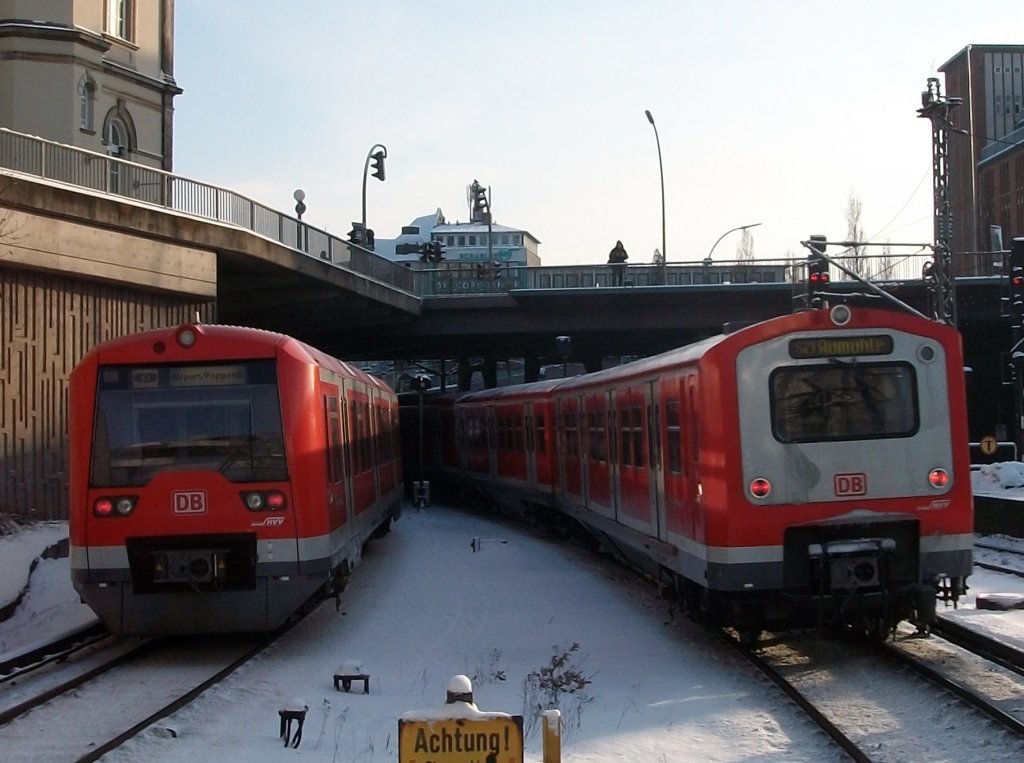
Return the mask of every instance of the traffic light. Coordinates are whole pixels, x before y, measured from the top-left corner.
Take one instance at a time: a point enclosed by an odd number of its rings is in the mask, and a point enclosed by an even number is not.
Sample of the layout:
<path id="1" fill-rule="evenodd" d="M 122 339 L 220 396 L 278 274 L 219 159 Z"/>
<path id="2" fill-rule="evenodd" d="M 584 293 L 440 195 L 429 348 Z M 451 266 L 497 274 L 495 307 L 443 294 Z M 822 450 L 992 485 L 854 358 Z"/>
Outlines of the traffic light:
<path id="1" fill-rule="evenodd" d="M 1015 321 L 1019 323 L 1024 319 L 1024 238 L 1013 238 L 1010 256 L 1010 292 L 1011 314 Z"/>
<path id="2" fill-rule="evenodd" d="M 352 222 L 352 229 L 348 234 L 348 238 L 350 243 L 362 246 L 366 245 L 366 230 L 361 222 Z"/>
<path id="3" fill-rule="evenodd" d="M 444 258 L 444 244 L 436 240 L 426 242 L 421 245 L 421 251 L 420 260 L 426 263 L 440 263 Z"/>
<path id="4" fill-rule="evenodd" d="M 471 197 L 471 220 L 476 221 L 484 221 L 488 220 L 490 213 L 486 189 L 474 179 L 470 189 Z"/>
<path id="5" fill-rule="evenodd" d="M 379 150 L 371 155 L 371 159 L 372 175 L 382 181 L 385 181 L 385 160 L 386 154 L 383 150 Z"/>
<path id="6" fill-rule="evenodd" d="M 829 269 L 829 264 L 823 255 L 826 248 L 826 237 L 819 235 L 810 235 L 811 250 L 807 258 L 807 292 L 809 297 L 813 299 L 816 293 L 820 292 L 827 288 L 830 282 Z"/>

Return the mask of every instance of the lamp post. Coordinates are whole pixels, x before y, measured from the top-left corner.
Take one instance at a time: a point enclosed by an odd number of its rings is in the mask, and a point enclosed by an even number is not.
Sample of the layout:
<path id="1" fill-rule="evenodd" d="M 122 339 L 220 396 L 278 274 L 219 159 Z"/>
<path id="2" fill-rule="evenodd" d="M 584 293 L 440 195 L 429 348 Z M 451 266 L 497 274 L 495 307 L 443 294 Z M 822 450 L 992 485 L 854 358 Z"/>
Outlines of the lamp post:
<path id="1" fill-rule="evenodd" d="M 654 118 L 649 110 L 645 110 L 645 114 L 655 133 L 658 155 L 661 193 L 661 209 L 662 231 L 662 264 L 663 274 L 667 265 L 666 234 L 665 198 L 663 165 L 660 144 L 660 140 Z"/>
<path id="2" fill-rule="evenodd" d="M 763 223 L 756 223 L 739 226 L 725 231 L 715 242 L 703 262 L 704 266 L 710 266 L 712 263 L 712 255 L 719 242 L 732 232 L 734 232 L 749 229 L 760 225 Z"/>

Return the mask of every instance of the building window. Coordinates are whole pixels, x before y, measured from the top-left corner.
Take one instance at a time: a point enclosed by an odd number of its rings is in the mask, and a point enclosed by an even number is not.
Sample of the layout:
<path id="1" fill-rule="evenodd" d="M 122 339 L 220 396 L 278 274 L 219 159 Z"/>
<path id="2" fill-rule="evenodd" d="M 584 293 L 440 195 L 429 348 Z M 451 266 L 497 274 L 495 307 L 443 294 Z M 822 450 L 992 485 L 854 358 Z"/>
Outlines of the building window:
<path id="1" fill-rule="evenodd" d="M 80 107 L 80 129 L 86 131 L 92 132 L 94 129 L 94 108 L 96 88 L 95 82 L 86 72 L 79 81 L 78 88 L 78 92 Z"/>
<path id="2" fill-rule="evenodd" d="M 107 30 L 108 34 L 126 41 L 133 41 L 134 11 L 135 0 L 107 0 Z"/>
<path id="3" fill-rule="evenodd" d="M 458 236 L 457 237 L 457 244 L 460 248 L 461 247 L 465 246 L 465 237 L 464 235 L 460 235 Z"/>
<path id="4" fill-rule="evenodd" d="M 476 236 L 474 235 L 469 235 L 467 238 L 467 242 L 468 246 L 476 246 Z"/>

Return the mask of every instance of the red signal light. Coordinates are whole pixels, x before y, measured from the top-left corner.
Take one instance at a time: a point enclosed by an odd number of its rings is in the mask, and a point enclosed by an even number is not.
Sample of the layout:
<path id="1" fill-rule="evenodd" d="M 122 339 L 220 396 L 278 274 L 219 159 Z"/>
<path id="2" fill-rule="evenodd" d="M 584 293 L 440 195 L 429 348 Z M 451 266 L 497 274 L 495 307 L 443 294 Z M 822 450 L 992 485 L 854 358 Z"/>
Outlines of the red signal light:
<path id="1" fill-rule="evenodd" d="M 281 510 L 286 508 L 286 500 L 284 494 L 279 491 L 272 491 L 268 493 L 266 502 L 268 507 L 272 510 Z"/>
<path id="2" fill-rule="evenodd" d="M 756 478 L 751 481 L 749 488 L 751 495 L 756 498 L 765 498 L 771 493 L 772 487 L 770 481 L 764 478 Z"/>
<path id="3" fill-rule="evenodd" d="M 950 482 L 950 475 L 945 469 L 939 468 L 935 468 L 930 471 L 928 475 L 929 484 L 934 488 L 939 489 L 947 487 Z"/>
<path id="4" fill-rule="evenodd" d="M 107 517 L 112 515 L 114 508 L 113 501 L 109 498 L 99 498 L 94 502 L 93 511 L 94 515 L 98 517 Z"/>

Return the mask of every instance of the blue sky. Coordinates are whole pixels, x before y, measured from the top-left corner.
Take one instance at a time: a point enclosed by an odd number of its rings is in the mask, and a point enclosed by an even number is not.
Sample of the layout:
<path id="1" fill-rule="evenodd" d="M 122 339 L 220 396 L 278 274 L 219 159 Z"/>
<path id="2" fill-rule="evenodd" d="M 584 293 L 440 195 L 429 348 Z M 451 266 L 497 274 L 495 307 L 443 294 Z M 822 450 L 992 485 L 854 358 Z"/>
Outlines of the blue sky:
<path id="1" fill-rule="evenodd" d="M 803 253 L 799 241 L 816 232 L 837 240 L 846 237 L 845 211 L 851 191 L 863 202 L 863 227 L 872 241 L 927 242 L 931 240 L 931 124 L 915 115 L 927 78 L 967 44 L 1024 44 L 1024 4 L 1019 0 L 902 0 L 849 2 L 788 0 L 688 0 L 467 2 L 458 0 L 180 0 L 175 4 L 175 79 L 185 92 L 175 100 L 175 172 L 238 191 L 281 210 L 294 208 L 293 189 L 305 189 L 308 222 L 342 235 L 361 217 L 363 164 L 372 145 L 387 145 L 387 181 L 367 180 L 367 219 L 379 238 L 393 238 L 414 218 L 440 207 L 449 220 L 467 220 L 466 186 L 475 179 L 490 187 L 495 222 L 528 230 L 540 240 L 544 265 L 602 263 L 617 238 L 623 240 L 633 262 L 648 262 L 661 243 L 661 202 L 656 137 L 643 112 L 650 108 L 658 126 L 664 163 L 668 260 L 700 261 L 723 231 L 752 222 L 757 257 Z M 715 259 L 734 258 L 738 232 L 717 245 Z"/>

